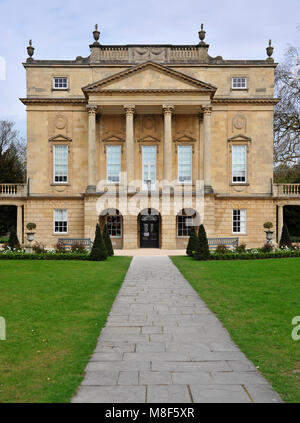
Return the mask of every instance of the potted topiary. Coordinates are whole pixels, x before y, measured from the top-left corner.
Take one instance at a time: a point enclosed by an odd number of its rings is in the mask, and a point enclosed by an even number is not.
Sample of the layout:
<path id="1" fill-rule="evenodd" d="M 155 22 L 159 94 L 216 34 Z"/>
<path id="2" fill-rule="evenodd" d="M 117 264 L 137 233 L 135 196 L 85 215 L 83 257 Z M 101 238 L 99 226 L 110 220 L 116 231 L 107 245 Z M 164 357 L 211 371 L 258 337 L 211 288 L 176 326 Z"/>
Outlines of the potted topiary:
<path id="1" fill-rule="evenodd" d="M 266 236 L 266 240 L 268 244 L 272 244 L 273 235 L 274 231 L 270 229 L 273 228 L 273 223 L 269 221 L 267 222 L 265 222 L 263 226 L 266 230 L 265 229 Z"/>
<path id="2" fill-rule="evenodd" d="M 29 243 L 25 248 L 26 253 L 32 253 L 32 248 L 31 243 L 34 239 L 34 234 L 36 233 L 32 231 L 36 228 L 36 224 L 31 222 L 27 224 L 26 227 L 28 230 L 28 232 L 26 232 L 27 239 Z"/>

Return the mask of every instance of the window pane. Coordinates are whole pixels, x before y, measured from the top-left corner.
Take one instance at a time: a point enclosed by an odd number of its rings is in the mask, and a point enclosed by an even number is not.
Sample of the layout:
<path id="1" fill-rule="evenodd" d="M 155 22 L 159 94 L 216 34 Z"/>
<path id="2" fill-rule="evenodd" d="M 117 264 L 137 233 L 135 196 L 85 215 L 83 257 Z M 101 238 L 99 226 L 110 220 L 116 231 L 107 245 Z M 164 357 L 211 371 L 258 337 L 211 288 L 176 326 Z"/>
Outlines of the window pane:
<path id="1" fill-rule="evenodd" d="M 191 216 L 177 216 L 177 236 L 181 237 L 182 236 L 188 237 L 190 234 L 193 224 L 193 220 Z"/>
<path id="2" fill-rule="evenodd" d="M 67 233 L 68 231 L 68 219 L 67 210 L 60 209 L 56 209 L 55 211 L 54 209 L 54 229 L 55 233 Z"/>
<path id="3" fill-rule="evenodd" d="M 122 235 L 121 216 L 119 215 L 116 215 L 112 216 L 107 216 L 106 218 L 106 222 L 109 234 L 112 237 L 121 237 Z"/>
<path id="4" fill-rule="evenodd" d="M 233 227 L 232 229 L 233 233 L 240 233 L 245 234 L 246 232 L 246 210 L 233 210 L 232 219 L 232 223 Z"/>
<path id="5" fill-rule="evenodd" d="M 68 78 L 64 77 L 56 77 L 52 80 L 54 80 L 54 88 L 58 88 L 62 89 L 63 88 L 68 88 Z"/>
<path id="6" fill-rule="evenodd" d="M 150 180 L 152 184 L 155 184 L 156 180 L 156 146 L 143 146 L 142 149 L 143 176 L 143 180 L 146 185 L 148 180 Z"/>
<path id="7" fill-rule="evenodd" d="M 247 78 L 245 77 L 233 77 L 232 80 L 232 88 L 247 88 Z"/>
<path id="8" fill-rule="evenodd" d="M 246 146 L 233 146 L 232 149 L 232 181 L 235 182 L 246 182 Z"/>
<path id="9" fill-rule="evenodd" d="M 54 182 L 67 182 L 68 178 L 68 146 L 64 145 L 57 145 L 55 146 L 54 147 Z"/>
<path id="10" fill-rule="evenodd" d="M 178 180 L 181 182 L 191 182 L 192 180 L 192 146 L 178 146 Z"/>
<path id="11" fill-rule="evenodd" d="M 106 150 L 107 158 L 107 180 L 111 182 L 120 182 L 121 162 L 121 146 L 107 146 Z"/>

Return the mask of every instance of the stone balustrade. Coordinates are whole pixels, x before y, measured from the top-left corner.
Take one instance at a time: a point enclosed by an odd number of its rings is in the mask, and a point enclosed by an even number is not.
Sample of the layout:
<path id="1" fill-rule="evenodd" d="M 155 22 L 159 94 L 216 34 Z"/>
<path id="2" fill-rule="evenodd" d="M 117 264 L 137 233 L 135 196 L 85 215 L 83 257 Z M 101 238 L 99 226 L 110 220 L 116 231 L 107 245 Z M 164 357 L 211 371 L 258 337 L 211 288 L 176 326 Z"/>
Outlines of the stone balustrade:
<path id="1" fill-rule="evenodd" d="M 27 185 L 25 184 L 4 183 L 1 183 L 0 186 L 0 197 L 22 197 L 27 195 Z"/>
<path id="2" fill-rule="evenodd" d="M 273 195 L 276 196 L 300 196 L 300 183 L 298 184 L 294 183 L 294 184 L 283 183 L 285 184 L 274 184 L 273 187 Z"/>

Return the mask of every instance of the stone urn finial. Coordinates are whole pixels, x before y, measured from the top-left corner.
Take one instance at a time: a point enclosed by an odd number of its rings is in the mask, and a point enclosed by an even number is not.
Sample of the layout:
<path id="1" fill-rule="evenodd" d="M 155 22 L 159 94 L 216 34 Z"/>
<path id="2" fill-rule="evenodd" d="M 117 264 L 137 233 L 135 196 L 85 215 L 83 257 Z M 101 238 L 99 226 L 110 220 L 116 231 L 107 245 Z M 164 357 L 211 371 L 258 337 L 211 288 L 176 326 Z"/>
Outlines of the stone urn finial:
<path id="1" fill-rule="evenodd" d="M 95 30 L 93 32 L 93 36 L 95 40 L 94 45 L 98 45 L 100 43 L 98 42 L 100 35 L 100 31 L 98 31 L 98 24 L 95 25 Z"/>
<path id="2" fill-rule="evenodd" d="M 204 30 L 204 26 L 202 22 L 201 26 L 201 30 L 197 33 L 199 34 L 200 42 L 202 44 L 204 44 L 204 41 L 203 40 L 205 39 L 206 31 Z"/>
<path id="3" fill-rule="evenodd" d="M 274 59 L 270 56 L 272 56 L 274 49 L 272 46 L 272 42 L 270 38 L 269 43 L 269 44 L 267 48 L 266 49 L 267 54 L 268 56 L 267 60 L 270 61 L 274 61 Z"/>
<path id="4" fill-rule="evenodd" d="M 27 52 L 29 57 L 28 58 L 29 60 L 33 60 L 32 57 L 34 53 L 34 47 L 32 45 L 32 40 L 29 40 L 29 46 L 27 48 Z"/>

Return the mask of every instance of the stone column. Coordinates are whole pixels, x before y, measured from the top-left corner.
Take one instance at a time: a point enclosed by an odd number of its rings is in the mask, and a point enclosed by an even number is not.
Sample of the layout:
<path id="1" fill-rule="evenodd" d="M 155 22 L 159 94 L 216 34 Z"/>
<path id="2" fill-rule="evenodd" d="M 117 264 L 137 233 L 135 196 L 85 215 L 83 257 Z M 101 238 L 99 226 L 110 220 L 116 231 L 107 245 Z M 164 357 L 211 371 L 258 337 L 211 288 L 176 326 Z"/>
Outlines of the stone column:
<path id="1" fill-rule="evenodd" d="M 96 119 L 97 105 L 87 105 L 88 117 L 88 183 L 87 192 L 96 192 Z"/>
<path id="2" fill-rule="evenodd" d="M 17 236 L 20 243 L 21 245 L 23 242 L 23 220 L 22 209 L 22 205 L 18 205 L 20 206 L 17 206 Z"/>
<path id="3" fill-rule="evenodd" d="M 203 115 L 201 112 L 199 115 L 199 135 L 198 133 L 199 139 L 199 148 L 198 152 L 199 156 L 198 161 L 198 178 L 199 180 L 203 180 L 204 178 L 204 171 L 203 167 L 204 159 L 204 149 L 203 130 Z"/>
<path id="4" fill-rule="evenodd" d="M 135 178 L 134 175 L 134 129 L 133 118 L 135 110 L 135 105 L 124 105 L 126 116 L 126 165 L 127 179 L 128 191 L 135 189 L 132 185 L 129 189 L 130 184 L 132 184 Z"/>
<path id="5" fill-rule="evenodd" d="M 205 193 L 212 193 L 213 191 L 211 184 L 211 106 L 206 106 L 202 108 L 204 116 L 203 121 L 203 149 L 204 147 L 203 156 L 204 181 L 205 189 Z"/>
<path id="6" fill-rule="evenodd" d="M 175 106 L 169 105 L 163 105 L 164 117 L 164 139 L 163 162 L 164 167 L 163 172 L 163 176 L 166 184 L 170 186 L 172 179 L 172 111 Z"/>
<path id="7" fill-rule="evenodd" d="M 283 207 L 284 206 L 280 205 L 278 207 L 278 236 L 277 234 L 278 244 L 280 241 L 282 232 L 283 224 Z"/>

